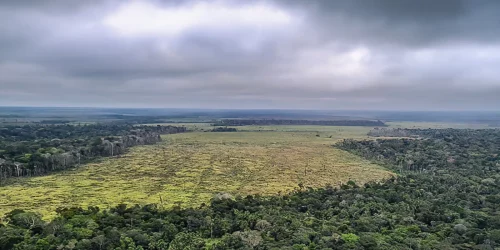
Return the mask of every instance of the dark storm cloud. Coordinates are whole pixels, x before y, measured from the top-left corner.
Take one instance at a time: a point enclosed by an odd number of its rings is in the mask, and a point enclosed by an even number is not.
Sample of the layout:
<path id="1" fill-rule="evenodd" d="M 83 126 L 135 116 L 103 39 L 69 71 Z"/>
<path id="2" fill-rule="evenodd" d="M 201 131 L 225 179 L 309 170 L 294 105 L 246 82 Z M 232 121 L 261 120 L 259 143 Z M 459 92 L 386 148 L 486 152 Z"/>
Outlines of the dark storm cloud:
<path id="1" fill-rule="evenodd" d="M 8 0 L 0 2 L 0 105 L 132 106 L 242 108 L 303 108 L 454 109 L 492 109 L 500 107 L 500 73 L 496 72 L 500 65 L 500 17 L 496 12 L 500 7 L 500 1 L 465 1 L 443 0 L 408 1 L 390 0 L 368 1 L 143 1 L 15 1 Z"/>
<path id="2" fill-rule="evenodd" d="M 480 0 L 476 1 L 444 0 L 436 1 L 432 0 L 414 1 L 383 0 L 373 1 L 355 0 L 351 1 L 314 1 L 312 9 L 318 14 L 312 18 L 325 25 L 327 29 L 320 32 L 329 36 L 335 34 L 345 39 L 349 39 L 358 42 L 375 42 L 388 45 L 405 46 L 427 46 L 433 43 L 465 41 L 472 42 L 485 42 L 498 41 L 499 37 L 497 30 L 500 23 L 500 18 L 497 11 L 500 7 L 500 2 Z M 302 6 L 303 1 L 298 1 L 298 6 Z"/>

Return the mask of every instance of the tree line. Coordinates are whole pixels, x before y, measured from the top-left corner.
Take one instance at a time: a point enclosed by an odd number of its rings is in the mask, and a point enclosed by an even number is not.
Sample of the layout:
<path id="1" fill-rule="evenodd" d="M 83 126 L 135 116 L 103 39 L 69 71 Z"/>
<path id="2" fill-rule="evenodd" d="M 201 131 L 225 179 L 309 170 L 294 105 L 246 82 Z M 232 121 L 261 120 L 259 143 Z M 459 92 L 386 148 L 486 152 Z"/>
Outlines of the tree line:
<path id="1" fill-rule="evenodd" d="M 222 127 L 219 127 L 215 128 L 209 131 L 214 132 L 237 132 L 237 129 L 235 128 Z"/>
<path id="2" fill-rule="evenodd" d="M 163 209 L 161 205 L 132 206 L 120 205 L 108 210 L 96 208 L 61 208 L 57 210 L 58 216 L 50 221 L 43 221 L 37 213 L 15 210 L 5 216 L 3 226 L 0 225 L 0 249 L 159 249 L 379 249 L 495 249 L 500 247 L 500 130 L 447 130 L 411 130 L 407 132 L 419 135 L 419 139 L 383 139 L 362 141 L 344 140 L 334 146 L 379 163 L 401 174 L 395 177 L 379 182 L 371 182 L 360 186 L 351 180 L 338 187 L 327 187 L 316 189 L 300 186 L 293 193 L 274 196 L 231 196 L 227 194 L 216 195 L 209 203 L 196 208 L 182 208 L 180 204 L 170 209 Z"/>
<path id="3" fill-rule="evenodd" d="M 168 134 L 186 132 L 186 127 L 164 126 L 139 126 L 111 124 L 94 124 L 92 125 L 40 125 L 8 126 L 0 128 L 0 184 L 8 178 L 13 177 L 42 175 L 54 171 L 74 167 L 99 157 L 108 156 L 116 156 L 124 153 L 129 147 L 137 145 L 151 144 L 161 141 L 160 134 Z"/>
<path id="4" fill-rule="evenodd" d="M 223 119 L 218 121 L 213 122 L 212 126 L 239 126 L 256 125 L 260 126 L 273 125 L 311 125 L 334 126 L 365 126 L 380 127 L 384 127 L 387 125 L 385 123 L 379 120 L 293 120 L 271 119 Z"/>

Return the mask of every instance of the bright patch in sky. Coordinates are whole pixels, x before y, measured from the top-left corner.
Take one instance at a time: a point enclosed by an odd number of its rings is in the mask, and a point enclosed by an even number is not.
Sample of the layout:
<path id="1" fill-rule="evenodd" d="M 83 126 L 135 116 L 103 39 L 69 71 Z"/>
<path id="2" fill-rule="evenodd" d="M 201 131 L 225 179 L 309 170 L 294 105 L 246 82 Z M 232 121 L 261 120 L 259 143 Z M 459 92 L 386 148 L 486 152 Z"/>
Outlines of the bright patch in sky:
<path id="1" fill-rule="evenodd" d="M 137 1 L 123 5 L 104 19 L 104 24 L 120 34 L 127 36 L 156 36 L 161 35 L 174 36 L 194 28 L 223 29 L 221 30 L 246 28 L 257 29 L 273 29 L 289 24 L 292 20 L 291 16 L 284 11 L 269 5 L 263 4 L 228 6 L 217 4 L 208 4 L 203 2 L 185 6 L 167 8 L 163 8 L 150 3 Z"/>

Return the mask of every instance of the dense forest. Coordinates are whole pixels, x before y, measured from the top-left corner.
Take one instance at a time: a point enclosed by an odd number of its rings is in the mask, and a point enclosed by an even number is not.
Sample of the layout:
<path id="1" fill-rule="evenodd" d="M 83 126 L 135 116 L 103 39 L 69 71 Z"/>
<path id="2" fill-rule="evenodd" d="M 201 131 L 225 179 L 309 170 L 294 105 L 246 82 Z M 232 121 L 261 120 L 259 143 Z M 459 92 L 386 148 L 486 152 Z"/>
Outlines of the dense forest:
<path id="1" fill-rule="evenodd" d="M 41 175 L 52 171 L 66 169 L 102 156 L 116 156 L 125 152 L 127 148 L 135 145 L 152 144 L 161 140 L 160 134 L 172 134 L 186 131 L 185 127 L 165 126 L 139 126 L 111 124 L 95 124 L 91 125 L 32 125 L 0 127 L 0 184 L 8 177 Z"/>
<path id="2" fill-rule="evenodd" d="M 376 137 L 416 137 L 420 136 L 418 132 L 410 130 L 411 129 L 406 129 L 396 128 L 398 129 L 390 128 L 375 128 L 368 133 L 369 136 Z"/>
<path id="3" fill-rule="evenodd" d="M 219 127 L 215 128 L 209 131 L 214 132 L 237 132 L 237 129 L 235 128 L 222 127 Z"/>
<path id="4" fill-rule="evenodd" d="M 333 126 L 365 126 L 380 127 L 384 127 L 387 125 L 385 123 L 379 120 L 292 120 L 270 119 L 224 119 L 215 122 L 211 125 L 216 126 L 238 126 L 257 125 L 261 126 L 272 125 L 310 125 Z"/>
<path id="5" fill-rule="evenodd" d="M 374 137 L 398 137 L 421 138 L 426 138 L 443 139 L 456 137 L 460 137 L 465 140 L 469 135 L 479 133 L 485 133 L 491 131 L 494 133 L 499 130 L 485 130 L 463 129 L 418 129 L 396 128 L 375 128 L 369 132 L 368 135 Z"/>
<path id="6" fill-rule="evenodd" d="M 133 206 L 120 205 L 110 210 L 100 210 L 94 207 L 88 208 L 58 209 L 58 217 L 49 222 L 42 221 L 38 214 L 17 210 L 13 211 L 4 218 L 4 225 L 0 227 L 0 249 L 273 249 L 494 249 L 500 247 L 500 130 L 406 130 L 411 135 L 416 135 L 419 139 L 383 139 L 362 141 L 344 140 L 334 146 L 380 163 L 401 174 L 396 178 L 392 178 L 381 183 L 368 183 L 360 187 L 351 180 L 339 187 L 327 187 L 320 189 L 311 189 L 299 184 L 296 191 L 290 194 L 268 197 L 253 196 L 235 197 L 225 194 L 216 195 L 210 203 L 197 208 L 184 208 L 162 209 L 161 205 Z"/>

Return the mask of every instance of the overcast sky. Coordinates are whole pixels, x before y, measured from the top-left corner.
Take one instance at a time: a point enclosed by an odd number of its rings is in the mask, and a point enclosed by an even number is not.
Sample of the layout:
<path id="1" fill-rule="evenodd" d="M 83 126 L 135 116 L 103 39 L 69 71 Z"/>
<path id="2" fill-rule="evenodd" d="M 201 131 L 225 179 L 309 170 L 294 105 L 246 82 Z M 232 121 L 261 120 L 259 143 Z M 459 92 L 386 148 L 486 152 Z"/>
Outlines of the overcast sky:
<path id="1" fill-rule="evenodd" d="M 0 105 L 17 106 L 152 107 L 187 108 L 257 108 L 346 109 L 458 110 L 500 110 L 500 1 L 418 0 L 342 1 L 338 0 L 312 1 L 81 1 L 35 1 L 1 0 L 0 5 Z"/>

